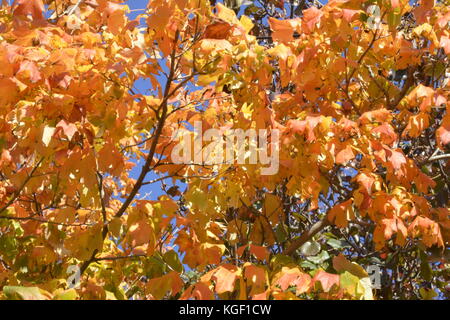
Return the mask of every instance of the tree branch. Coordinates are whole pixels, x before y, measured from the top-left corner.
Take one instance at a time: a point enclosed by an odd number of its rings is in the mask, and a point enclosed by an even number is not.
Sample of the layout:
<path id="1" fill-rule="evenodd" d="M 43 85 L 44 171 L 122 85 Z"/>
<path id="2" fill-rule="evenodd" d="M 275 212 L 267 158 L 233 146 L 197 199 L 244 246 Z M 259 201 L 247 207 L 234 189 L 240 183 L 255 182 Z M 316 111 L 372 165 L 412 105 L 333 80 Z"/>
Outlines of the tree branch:
<path id="1" fill-rule="evenodd" d="M 286 255 L 290 255 L 294 254 L 296 250 L 309 240 L 315 235 L 326 227 L 330 225 L 330 223 L 327 216 L 325 216 L 319 221 L 314 224 L 310 229 L 305 232 L 299 237 L 293 240 L 292 244 L 290 246 L 285 252 Z"/>
<path id="2" fill-rule="evenodd" d="M 427 163 L 440 160 L 450 159 L 450 154 L 440 154 L 442 155 L 437 155 L 431 156 L 431 157 L 427 159 L 425 163 Z"/>
<path id="3" fill-rule="evenodd" d="M 27 177 L 22 184 L 13 195 L 11 199 L 9 200 L 7 204 L 6 204 L 1 208 L 0 209 L 0 213 L 1 213 L 7 209 L 18 197 L 29 181 L 33 176 L 34 172 L 35 172 L 42 162 L 44 158 L 42 157 L 38 162 L 33 168 L 30 173 Z"/>
<path id="4" fill-rule="evenodd" d="M 150 169 L 151 163 L 153 159 L 158 141 L 163 129 L 166 119 L 168 107 L 168 101 L 170 97 L 175 91 L 169 91 L 174 80 L 176 67 L 175 58 L 177 44 L 178 40 L 179 32 L 177 29 L 175 36 L 171 57 L 170 70 L 164 92 L 164 97 L 157 111 L 161 110 L 161 115 L 159 118 L 153 141 L 152 143 L 144 165 L 136 182 L 127 198 L 117 212 L 114 217 L 121 217 L 125 212 L 134 199 L 140 189 L 145 178 Z M 95 261 L 98 250 L 95 250 L 92 254 L 89 260 L 85 261 L 80 269 L 80 274 L 83 274 L 90 264 Z M 105 220 L 102 232 L 103 242 L 107 235 L 107 223 Z M 179 86 L 175 87 L 179 89 Z"/>

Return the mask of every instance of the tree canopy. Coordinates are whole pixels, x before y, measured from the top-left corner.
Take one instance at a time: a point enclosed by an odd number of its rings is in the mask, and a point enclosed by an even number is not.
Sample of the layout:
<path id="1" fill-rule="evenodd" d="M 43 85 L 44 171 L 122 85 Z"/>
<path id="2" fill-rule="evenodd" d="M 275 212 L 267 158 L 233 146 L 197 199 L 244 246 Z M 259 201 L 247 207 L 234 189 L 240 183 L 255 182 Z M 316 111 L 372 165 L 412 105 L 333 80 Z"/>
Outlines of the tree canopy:
<path id="1" fill-rule="evenodd" d="M 209 1 L 203 0 L 149 0 L 146 7 L 132 15 L 125 1 L 91 0 L 1 0 L 0 21 L 0 299 L 449 299 L 450 181 L 450 1 L 434 0 L 331 0 L 327 2 L 300 0 Z M 231 144 L 233 153 L 227 161 L 189 160 L 185 164 L 172 160 L 175 148 L 195 145 L 203 155 L 216 156 L 223 144 L 197 138 L 210 130 L 222 135 L 232 129 L 268 131 L 266 144 L 245 139 Z M 267 163 L 251 161 L 250 147 L 277 157 L 276 173 L 264 174 Z M 182 128 L 187 134 L 183 140 L 173 139 Z M 149 189 L 159 191 L 156 197 L 146 194 Z M 200 122 L 201 131 L 191 129 Z"/>

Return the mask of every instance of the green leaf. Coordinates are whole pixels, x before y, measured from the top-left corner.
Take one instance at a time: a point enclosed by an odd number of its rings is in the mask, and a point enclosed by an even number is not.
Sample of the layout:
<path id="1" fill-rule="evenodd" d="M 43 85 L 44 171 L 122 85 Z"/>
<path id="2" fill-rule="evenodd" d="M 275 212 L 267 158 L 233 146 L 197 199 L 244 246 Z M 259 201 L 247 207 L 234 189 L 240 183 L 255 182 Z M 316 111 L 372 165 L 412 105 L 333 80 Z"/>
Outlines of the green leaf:
<path id="1" fill-rule="evenodd" d="M 306 259 L 316 264 L 320 264 L 329 259 L 330 257 L 330 256 L 327 251 L 323 251 L 318 254 L 319 255 L 307 257 Z"/>
<path id="2" fill-rule="evenodd" d="M 312 269 L 313 269 L 313 270 L 317 268 L 317 266 L 311 262 L 306 260 L 303 260 L 300 264 L 301 267 L 307 269 L 305 268 Z"/>
<path id="3" fill-rule="evenodd" d="M 290 257 L 285 255 L 281 255 L 280 254 L 273 256 L 270 262 L 272 266 L 272 267 L 277 268 L 277 267 L 282 268 L 280 267 L 284 266 L 295 263 L 294 262 L 294 260 Z"/>
<path id="4" fill-rule="evenodd" d="M 287 240 L 287 234 L 281 223 L 277 226 L 275 233 L 277 240 L 277 242 L 281 243 Z"/>
<path id="5" fill-rule="evenodd" d="M 371 278 L 367 277 L 361 279 L 347 271 L 346 271 L 340 275 L 340 287 L 344 289 L 348 293 L 354 297 L 358 299 L 373 300 L 372 289 L 370 279 Z"/>
<path id="6" fill-rule="evenodd" d="M 396 8 L 395 10 L 389 13 L 387 18 L 388 24 L 390 29 L 394 29 L 400 24 L 401 20 L 401 13 L 399 8 Z"/>
<path id="7" fill-rule="evenodd" d="M 17 300 L 48 300 L 52 297 L 49 293 L 37 287 L 31 287 L 11 286 L 6 286 L 3 288 L 3 292 L 8 299 Z"/>
<path id="8" fill-rule="evenodd" d="M 336 249 L 349 248 L 350 246 L 351 245 L 347 242 L 343 240 L 340 240 L 331 238 L 327 240 L 327 244 L 331 246 L 332 248 Z"/>
<path id="9" fill-rule="evenodd" d="M 318 254 L 320 252 L 321 248 L 320 244 L 318 242 L 314 241 L 308 241 L 299 248 L 300 253 L 306 256 L 314 256 Z"/>
<path id="10" fill-rule="evenodd" d="M 54 297 L 54 300 L 75 300 L 78 296 L 78 295 L 75 289 L 69 289 L 67 290 L 62 292 L 58 294 Z"/>
<path id="11" fill-rule="evenodd" d="M 421 264 L 420 265 L 420 272 L 421 276 L 424 280 L 429 281 L 432 279 L 432 270 L 430 265 L 428 261 L 427 260 L 427 256 L 425 252 L 421 250 L 420 253 Z"/>
<path id="12" fill-rule="evenodd" d="M 420 293 L 420 294 L 424 300 L 431 300 L 438 295 L 435 291 L 431 289 L 422 288 L 421 287 L 419 291 Z"/>
<path id="13" fill-rule="evenodd" d="M 346 271 L 340 275 L 340 287 L 346 290 L 349 294 L 353 296 L 358 297 L 359 293 L 358 290 L 359 278 L 356 276 L 347 271 Z"/>
<path id="14" fill-rule="evenodd" d="M 175 251 L 171 250 L 169 251 L 168 251 L 164 254 L 163 259 L 174 271 L 181 272 L 183 271 L 183 267 L 178 255 Z"/>

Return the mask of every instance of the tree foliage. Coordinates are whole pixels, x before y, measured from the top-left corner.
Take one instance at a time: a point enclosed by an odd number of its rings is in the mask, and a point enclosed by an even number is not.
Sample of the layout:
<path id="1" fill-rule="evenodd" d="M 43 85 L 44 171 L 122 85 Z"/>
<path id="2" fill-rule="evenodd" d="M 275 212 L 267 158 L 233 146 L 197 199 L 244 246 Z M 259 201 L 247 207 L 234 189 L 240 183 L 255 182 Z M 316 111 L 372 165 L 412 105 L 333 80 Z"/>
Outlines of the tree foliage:
<path id="1" fill-rule="evenodd" d="M 248 1 L 150 0 L 133 21 L 128 17 L 129 9 L 123 2 L 102 0 L 17 0 L 12 4 L 3 0 L 0 10 L 0 293 L 3 298 L 32 299 L 424 299 L 449 297 L 450 95 L 450 5 L 448 1 L 360 0 L 305 1 L 263 0 Z M 204 129 L 279 129 L 279 171 L 273 175 L 261 175 L 262 164 L 213 163 L 177 164 L 169 157 L 177 142 L 171 138 L 178 129 L 191 125 L 200 120 Z M 366 267 L 377 265 L 382 269 L 381 288 L 373 288 Z M 142 191 L 150 185 L 161 188 L 162 195 L 152 199 Z M 137 84 L 145 81 L 150 89 L 142 93 Z"/>

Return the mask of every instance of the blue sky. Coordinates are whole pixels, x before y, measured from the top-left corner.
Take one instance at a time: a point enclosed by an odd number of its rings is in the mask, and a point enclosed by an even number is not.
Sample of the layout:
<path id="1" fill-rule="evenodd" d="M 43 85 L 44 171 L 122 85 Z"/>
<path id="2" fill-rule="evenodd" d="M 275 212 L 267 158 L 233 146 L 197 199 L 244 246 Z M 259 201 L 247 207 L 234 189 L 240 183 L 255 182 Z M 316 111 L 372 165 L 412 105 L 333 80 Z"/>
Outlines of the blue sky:
<path id="1" fill-rule="evenodd" d="M 143 186 L 140 192 L 140 198 L 146 195 L 146 199 L 156 200 L 158 196 L 159 196 L 165 193 L 161 189 L 161 182 L 160 182 L 149 185 Z M 148 0 L 129 0 L 124 3 L 129 6 L 130 10 L 143 9 L 147 6 Z M 149 82 L 145 81 L 136 81 L 135 86 L 140 92 L 144 93 L 151 88 Z M 143 159 L 132 169 L 131 176 L 136 179 L 141 170 L 144 161 Z M 138 11 L 131 11 L 128 15 L 130 19 L 133 19 L 142 12 Z M 146 181 L 148 181 L 157 178 L 158 176 L 151 172 L 147 176 Z M 170 181 L 165 182 L 170 184 Z"/>

